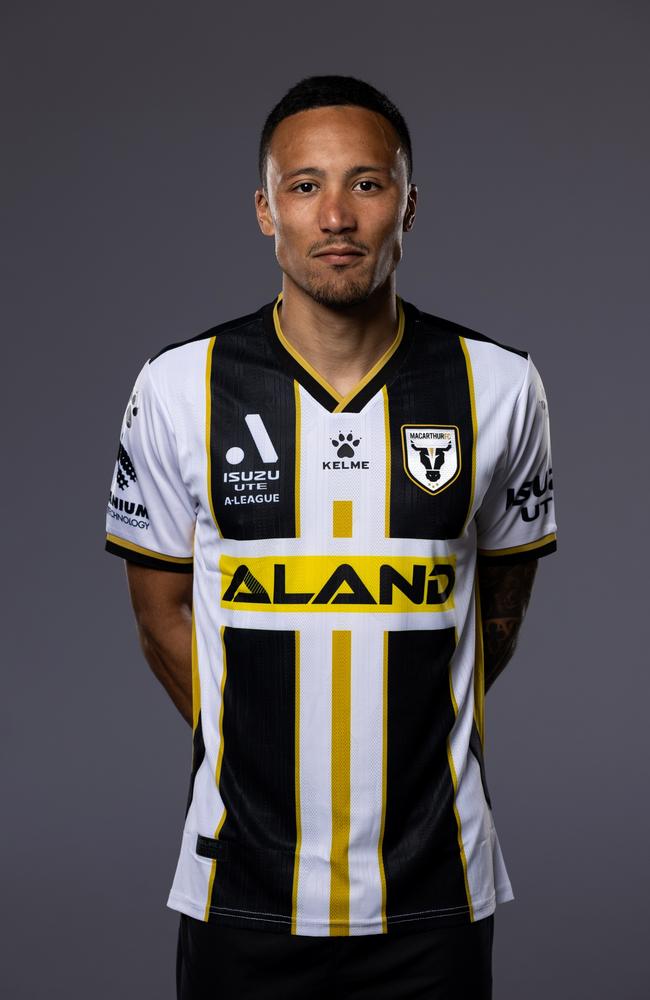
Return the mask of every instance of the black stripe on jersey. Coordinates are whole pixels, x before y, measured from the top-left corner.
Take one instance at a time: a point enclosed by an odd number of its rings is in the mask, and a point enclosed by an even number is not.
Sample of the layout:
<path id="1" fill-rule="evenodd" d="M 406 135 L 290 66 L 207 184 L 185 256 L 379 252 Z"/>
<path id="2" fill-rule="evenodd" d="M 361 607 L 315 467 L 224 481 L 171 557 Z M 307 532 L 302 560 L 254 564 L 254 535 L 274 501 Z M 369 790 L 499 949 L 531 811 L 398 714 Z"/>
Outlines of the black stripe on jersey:
<path id="1" fill-rule="evenodd" d="M 105 543 L 105 550 L 128 561 L 150 568 L 180 573 L 193 573 L 193 559 L 183 562 L 174 562 L 162 555 L 158 559 L 153 552 L 151 556 L 128 547 L 120 545 L 108 539 Z"/>
<path id="2" fill-rule="evenodd" d="M 472 456 L 474 441 L 470 387 L 466 361 L 459 336 L 447 328 L 448 324 L 440 325 L 430 322 L 433 318 L 418 312 L 415 322 L 413 341 L 408 357 L 387 389 L 391 446 L 390 537 L 441 539 L 456 538 L 462 534 L 467 518 L 472 493 Z M 460 461 L 460 471 L 453 481 L 436 493 L 430 493 L 407 474 L 402 443 L 402 428 L 415 425 L 458 428 Z"/>
<path id="3" fill-rule="evenodd" d="M 386 886 L 386 917 L 388 926 L 413 925 L 413 916 L 418 915 L 418 927 L 430 916 L 433 922 L 467 922 L 469 909 L 454 806 L 454 787 L 447 754 L 447 740 L 456 719 L 449 684 L 449 664 L 455 648 L 455 629 L 439 630 L 389 632 L 387 666 L 387 716 L 386 811 L 382 849 Z"/>
<path id="4" fill-rule="evenodd" d="M 196 775 L 205 757 L 205 747 L 202 730 L 202 726 L 201 711 L 199 710 L 197 722 L 193 735 L 192 748 L 192 766 L 189 785 L 189 790 L 185 814 L 186 818 L 192 801 Z"/>
<path id="5" fill-rule="evenodd" d="M 223 536 L 234 539 L 296 538 L 295 485 L 296 407 L 294 384 L 279 367 L 258 315 L 250 323 L 232 328 L 225 326 L 216 337 L 212 349 L 210 373 L 210 418 L 211 498 L 216 521 Z M 246 421 L 251 415 L 259 415 L 277 456 L 276 461 L 264 461 Z M 240 461 L 230 461 L 230 456 L 238 456 L 244 452 Z"/>
<path id="6" fill-rule="evenodd" d="M 219 788 L 225 807 L 225 818 L 217 840 L 202 838 L 196 850 L 208 857 L 218 857 L 210 904 L 213 920 L 223 913 L 232 922 L 238 917 L 255 916 L 255 925 L 263 929 L 290 928 L 295 854 L 297 839 L 295 773 L 295 633 L 287 631 L 226 628 L 224 637 L 227 671 L 224 689 L 223 729 L 223 751 Z"/>

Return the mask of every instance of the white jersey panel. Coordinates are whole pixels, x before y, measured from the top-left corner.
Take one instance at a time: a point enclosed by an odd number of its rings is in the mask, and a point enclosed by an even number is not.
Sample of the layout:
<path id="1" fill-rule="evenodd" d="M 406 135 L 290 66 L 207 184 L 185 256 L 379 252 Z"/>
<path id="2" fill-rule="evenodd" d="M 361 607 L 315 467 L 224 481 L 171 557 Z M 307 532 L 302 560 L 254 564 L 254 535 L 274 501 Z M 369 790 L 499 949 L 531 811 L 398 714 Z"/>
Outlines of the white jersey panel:
<path id="1" fill-rule="evenodd" d="M 477 447 L 477 485 L 475 502 L 479 550 L 487 555 L 534 545 L 555 534 L 552 469 L 548 406 L 542 381 L 532 361 L 502 350 L 493 344 L 467 340 L 474 378 L 478 434 Z"/>

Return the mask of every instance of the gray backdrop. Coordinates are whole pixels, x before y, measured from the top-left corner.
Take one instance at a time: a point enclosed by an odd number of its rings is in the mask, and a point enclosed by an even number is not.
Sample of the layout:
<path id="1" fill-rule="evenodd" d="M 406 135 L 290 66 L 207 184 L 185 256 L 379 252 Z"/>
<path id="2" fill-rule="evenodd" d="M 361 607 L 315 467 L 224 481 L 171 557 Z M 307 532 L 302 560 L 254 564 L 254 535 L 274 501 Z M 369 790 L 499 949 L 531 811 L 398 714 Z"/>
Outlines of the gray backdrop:
<path id="1" fill-rule="evenodd" d="M 121 562 L 103 553 L 104 512 L 123 408 L 140 365 L 161 346 L 258 307 L 280 288 L 271 244 L 258 233 L 253 210 L 258 130 L 271 104 L 298 78 L 316 72 L 351 72 L 386 90 L 402 109 L 412 129 L 420 207 L 399 274 L 400 294 L 427 309 L 530 351 L 548 387 L 559 523 L 559 554 L 543 561 L 517 655 L 487 697 L 487 766 L 498 830 L 517 899 L 495 913 L 495 997 L 501 1000 L 640 998 L 648 972 L 646 914 L 648 817 L 645 729 L 648 715 L 645 504 L 648 492 L 646 414 L 649 138 L 647 128 L 649 5 L 641 0 L 384 3 L 176 3 L 4 2 L 1 16 L 5 259 L 3 508 L 7 627 L 3 707 L 2 994 L 11 1000 L 137 997 L 172 1000 L 177 917 L 164 906 L 179 848 L 190 763 L 190 732 L 139 654 Z"/>

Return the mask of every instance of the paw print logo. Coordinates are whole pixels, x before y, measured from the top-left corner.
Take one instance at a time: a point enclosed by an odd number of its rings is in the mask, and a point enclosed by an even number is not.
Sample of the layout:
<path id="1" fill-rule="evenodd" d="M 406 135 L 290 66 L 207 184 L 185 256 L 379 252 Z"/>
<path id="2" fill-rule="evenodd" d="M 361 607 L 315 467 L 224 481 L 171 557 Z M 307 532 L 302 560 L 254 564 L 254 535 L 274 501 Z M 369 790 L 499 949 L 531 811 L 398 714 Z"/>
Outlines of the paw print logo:
<path id="1" fill-rule="evenodd" d="M 126 414 L 126 424 L 129 429 L 132 425 L 132 420 L 138 414 L 137 398 L 138 394 L 136 390 L 129 401 Z"/>
<path id="2" fill-rule="evenodd" d="M 349 433 L 346 435 L 339 433 L 338 438 L 331 439 L 333 447 L 337 448 L 337 456 L 340 458 L 353 458 L 355 453 L 354 449 L 359 445 L 361 438 L 354 438 L 353 434 Z"/>

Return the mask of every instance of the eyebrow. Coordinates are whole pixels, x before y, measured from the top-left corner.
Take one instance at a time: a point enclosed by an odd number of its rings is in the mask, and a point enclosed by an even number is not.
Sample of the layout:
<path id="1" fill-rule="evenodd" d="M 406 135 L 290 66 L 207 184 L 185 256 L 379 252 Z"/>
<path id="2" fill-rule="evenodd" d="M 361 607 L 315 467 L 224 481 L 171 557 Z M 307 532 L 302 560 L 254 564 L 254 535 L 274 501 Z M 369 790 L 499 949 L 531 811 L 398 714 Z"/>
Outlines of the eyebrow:
<path id="1" fill-rule="evenodd" d="M 318 177 L 324 177 L 326 172 L 323 170 L 314 166 L 304 166 L 283 174 L 283 180 L 288 180 L 302 174 L 311 174 Z M 389 173 L 388 168 L 377 165 L 358 165 L 347 170 L 345 174 L 346 178 L 350 178 L 356 175 L 367 172 L 372 172 Z"/>

